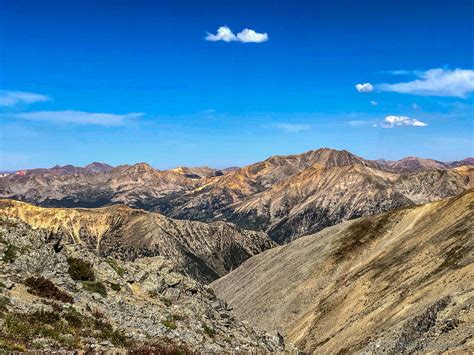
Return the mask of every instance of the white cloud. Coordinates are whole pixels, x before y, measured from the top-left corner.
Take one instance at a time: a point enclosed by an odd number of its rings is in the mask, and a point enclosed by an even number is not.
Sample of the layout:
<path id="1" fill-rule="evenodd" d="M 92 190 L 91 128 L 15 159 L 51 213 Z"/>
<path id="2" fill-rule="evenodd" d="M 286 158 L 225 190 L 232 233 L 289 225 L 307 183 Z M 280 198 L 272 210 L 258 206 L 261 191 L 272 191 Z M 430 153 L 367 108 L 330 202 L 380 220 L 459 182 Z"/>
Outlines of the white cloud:
<path id="1" fill-rule="evenodd" d="M 369 83 L 360 83 L 356 85 L 355 86 L 357 91 L 360 92 L 365 93 L 369 93 L 373 91 L 374 89 L 373 85 Z"/>
<path id="2" fill-rule="evenodd" d="M 120 114 L 98 113 L 94 113 L 69 110 L 64 111 L 42 111 L 26 112 L 7 114 L 3 114 L 3 116 L 7 116 L 23 120 L 43 122 L 58 124 L 66 124 L 70 123 L 75 124 L 98 125 L 103 126 L 119 126 L 125 124 L 125 120 L 143 116 L 143 113 L 129 113 L 121 115 Z"/>
<path id="3" fill-rule="evenodd" d="M 311 125 L 301 124 L 281 123 L 277 123 L 276 122 L 275 127 L 287 133 L 298 133 L 304 131 L 310 130 L 311 129 Z"/>
<path id="4" fill-rule="evenodd" d="M 225 26 L 218 27 L 217 34 L 214 34 L 208 33 L 206 37 L 205 36 L 205 40 L 210 41 L 223 41 L 227 42 L 236 41 L 238 40 L 234 33 L 233 33 L 229 27 Z"/>
<path id="5" fill-rule="evenodd" d="M 47 96 L 35 93 L 28 92 L 16 91 L 0 90 L 0 106 L 5 106 L 9 107 L 14 106 L 20 104 L 30 104 L 40 102 L 50 101 L 50 98 Z"/>
<path id="6" fill-rule="evenodd" d="M 393 128 L 399 126 L 408 126 L 423 127 L 428 126 L 428 124 L 419 120 L 410 118 L 406 116 L 400 116 L 390 115 L 385 117 L 384 121 L 380 124 L 381 127 L 386 128 Z"/>
<path id="7" fill-rule="evenodd" d="M 251 29 L 249 29 L 245 28 L 244 30 L 237 34 L 237 37 L 240 42 L 249 43 L 257 43 L 264 42 L 268 41 L 268 34 L 266 33 L 259 33 Z"/>
<path id="8" fill-rule="evenodd" d="M 447 70 L 445 69 L 431 69 L 423 72 L 413 72 L 420 78 L 412 81 L 390 84 L 383 84 L 377 85 L 377 88 L 384 91 L 426 96 L 443 96 L 465 98 L 474 91 L 474 70 L 464 69 Z"/>
<path id="9" fill-rule="evenodd" d="M 221 41 L 230 42 L 237 41 L 245 43 L 257 43 L 264 42 L 268 40 L 268 33 L 259 33 L 251 29 L 246 28 L 240 32 L 236 36 L 229 27 L 225 26 L 220 26 L 215 34 L 208 33 L 204 40 L 211 41 Z"/>
<path id="10" fill-rule="evenodd" d="M 370 101 L 371 105 L 376 106 L 378 105 L 378 102 L 376 101 L 371 101 L 371 103 Z"/>

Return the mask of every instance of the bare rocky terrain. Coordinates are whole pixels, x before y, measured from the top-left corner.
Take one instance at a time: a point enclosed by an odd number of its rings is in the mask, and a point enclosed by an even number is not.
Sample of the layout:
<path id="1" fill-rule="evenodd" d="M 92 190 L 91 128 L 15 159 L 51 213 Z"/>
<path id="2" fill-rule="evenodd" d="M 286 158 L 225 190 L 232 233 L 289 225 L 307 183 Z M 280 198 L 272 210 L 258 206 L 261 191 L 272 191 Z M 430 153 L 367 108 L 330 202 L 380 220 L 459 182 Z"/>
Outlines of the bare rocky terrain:
<path id="1" fill-rule="evenodd" d="M 174 265 L 162 256 L 139 258 L 131 262 L 97 255 L 78 243 L 66 243 L 58 245 L 55 235 L 45 229 L 35 229 L 18 219 L 6 217 L 2 214 L 0 218 L 0 352 L 39 351 L 48 353 L 52 351 L 80 350 L 97 353 L 111 353 L 131 351 L 138 353 L 180 354 L 201 352 L 212 353 L 273 352 L 283 350 L 282 339 L 274 334 L 254 331 L 248 324 L 236 320 L 231 310 L 224 301 L 218 299 L 210 288 L 189 277 L 174 271 Z"/>
<path id="2" fill-rule="evenodd" d="M 384 213 L 345 222 L 264 252 L 249 259 L 238 268 L 211 284 L 217 294 L 231 305 L 239 318 L 260 329 L 277 330 L 302 351 L 320 354 L 351 353 L 470 353 L 474 347 L 472 328 L 474 321 L 474 240 L 473 236 L 474 210 L 474 191 L 470 190 L 453 198 L 417 206 L 409 206 Z"/>
<path id="3" fill-rule="evenodd" d="M 99 207 L 117 203 L 160 213 L 173 218 L 209 222 L 221 220 L 234 223 L 242 228 L 266 232 L 277 243 L 283 244 L 303 235 L 313 233 L 346 220 L 387 211 L 400 207 L 426 203 L 456 195 L 474 186 L 474 173 L 473 158 L 446 163 L 433 160 L 410 157 L 397 161 L 367 160 L 348 152 L 324 148 L 296 155 L 278 156 L 239 169 L 179 168 L 163 171 L 156 170 L 144 163 L 128 166 L 111 167 L 105 164 L 94 163 L 82 169 L 70 166 L 28 170 L 0 178 L 0 197 L 24 201 L 46 207 Z"/>
<path id="4" fill-rule="evenodd" d="M 58 242 L 80 245 L 103 257 L 113 257 L 121 260 L 132 261 L 142 257 L 163 256 L 174 265 L 176 270 L 205 283 L 209 283 L 233 269 L 250 257 L 276 245 L 265 233 L 243 230 L 230 223 L 223 222 L 205 223 L 172 219 L 159 214 L 131 208 L 124 205 L 115 205 L 107 207 L 91 209 L 43 208 L 12 200 L 0 200 L 0 213 L 4 216 L 20 219 L 34 228 L 42 228 L 55 234 Z"/>

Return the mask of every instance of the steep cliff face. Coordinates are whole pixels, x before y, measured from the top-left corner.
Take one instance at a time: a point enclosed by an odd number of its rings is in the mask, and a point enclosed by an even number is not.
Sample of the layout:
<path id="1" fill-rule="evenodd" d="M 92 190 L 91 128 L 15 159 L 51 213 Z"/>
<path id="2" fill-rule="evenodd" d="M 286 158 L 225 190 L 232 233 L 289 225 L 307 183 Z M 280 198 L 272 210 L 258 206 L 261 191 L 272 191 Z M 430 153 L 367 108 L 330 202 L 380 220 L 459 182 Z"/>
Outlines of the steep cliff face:
<path id="1" fill-rule="evenodd" d="M 35 229 L 18 219 L 0 214 L 0 353 L 8 353 L 22 351 L 46 353 L 61 349 L 61 353 L 83 351 L 87 353 L 126 353 L 130 351 L 140 354 L 279 352 L 283 350 L 281 340 L 274 334 L 259 332 L 237 320 L 225 302 L 217 298 L 211 289 L 188 277 L 174 271 L 175 267 L 168 259 L 159 256 L 136 259 L 132 262 L 98 256 L 78 243 L 57 245 L 54 234 L 42 229 Z"/>
<path id="2" fill-rule="evenodd" d="M 64 236 L 66 242 L 82 245 L 102 256 L 110 256 L 124 260 L 134 260 L 141 257 L 162 255 L 172 261 L 177 270 L 204 282 L 209 282 L 235 268 L 251 256 L 274 246 L 274 244 L 264 233 L 242 230 L 234 225 L 224 222 L 207 223 L 174 220 L 158 214 L 130 208 L 123 205 L 117 205 L 95 209 L 77 209 L 43 208 L 12 200 L 0 200 L 0 210 L 2 215 L 20 219 L 35 228 L 42 228 Z"/>
<path id="3" fill-rule="evenodd" d="M 470 349 L 474 346 L 470 326 L 474 320 L 473 308 L 474 292 L 472 287 L 474 268 L 473 250 L 474 192 L 470 190 L 454 198 L 418 206 L 412 206 L 368 217 L 348 221 L 267 251 L 249 259 L 237 269 L 211 284 L 217 294 L 231 305 L 239 317 L 262 329 L 277 329 L 302 350 L 317 353 L 329 353 L 369 351 L 389 353 L 440 351 Z"/>

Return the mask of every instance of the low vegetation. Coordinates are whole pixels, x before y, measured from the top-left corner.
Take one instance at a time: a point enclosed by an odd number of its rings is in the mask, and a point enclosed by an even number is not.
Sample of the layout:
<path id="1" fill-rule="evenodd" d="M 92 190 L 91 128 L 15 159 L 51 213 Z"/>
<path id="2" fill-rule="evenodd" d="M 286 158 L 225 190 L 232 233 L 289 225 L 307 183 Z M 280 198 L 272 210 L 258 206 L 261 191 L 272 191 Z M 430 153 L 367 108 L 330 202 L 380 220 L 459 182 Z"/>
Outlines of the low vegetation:
<path id="1" fill-rule="evenodd" d="M 127 351 L 129 355 L 153 355 L 157 354 L 164 355 L 177 355 L 196 354 L 196 352 L 191 350 L 185 346 L 181 344 L 177 344 L 168 339 L 164 338 L 158 342 L 151 344 L 143 345 Z"/>
<path id="2" fill-rule="evenodd" d="M 119 284 L 113 283 L 109 283 L 111 289 L 113 289 L 113 290 L 118 292 L 119 291 L 121 290 L 121 286 Z"/>
<path id="3" fill-rule="evenodd" d="M 170 319 L 165 319 L 167 320 L 162 320 L 162 324 L 166 326 L 168 328 L 173 329 L 173 330 L 177 328 L 177 326 L 174 320 Z"/>
<path id="4" fill-rule="evenodd" d="M 107 290 L 104 284 L 100 282 L 96 281 L 85 281 L 84 280 L 83 285 L 84 290 L 101 295 L 102 297 L 106 297 L 107 295 Z"/>
<path id="5" fill-rule="evenodd" d="M 16 246 L 12 245 L 8 245 L 7 248 L 4 253 L 3 260 L 3 261 L 8 263 L 12 263 L 15 259 L 19 250 Z"/>
<path id="6" fill-rule="evenodd" d="M 68 272 L 72 279 L 78 281 L 94 281 L 95 277 L 92 265 L 90 263 L 80 259 L 79 258 L 69 257 L 67 260 L 69 267 Z"/>
<path id="7" fill-rule="evenodd" d="M 51 281 L 41 276 L 39 277 L 30 277 L 26 279 L 25 284 L 28 288 L 28 292 L 37 296 L 45 298 L 52 299 L 62 302 L 69 303 L 73 303 L 73 297 L 70 295 L 62 291 Z"/>
<path id="8" fill-rule="evenodd" d="M 116 260 L 111 258 L 108 258 L 106 261 L 114 270 L 119 276 L 123 276 L 125 273 L 125 269 L 119 266 Z"/>
<path id="9" fill-rule="evenodd" d="M 203 324 L 203 330 L 205 334 L 211 337 L 214 337 L 216 333 L 216 331 L 212 328 L 208 326 L 205 324 Z"/>
<path id="10" fill-rule="evenodd" d="M 102 318 L 98 319 L 94 317 L 86 316 L 81 314 L 73 308 L 69 308 L 63 311 L 49 311 L 41 310 L 30 314 L 16 313 L 8 313 L 4 315 L 4 322 L 3 327 L 0 333 L 0 350 L 15 351 L 22 351 L 25 349 L 34 347 L 30 339 L 41 338 L 54 343 L 59 347 L 66 349 L 82 349 L 81 340 L 83 338 L 93 337 L 101 341 L 106 340 L 119 347 L 128 347 L 132 345 L 121 331 L 113 328 L 111 324 Z"/>
<path id="11" fill-rule="evenodd" d="M 0 314 L 7 311 L 7 305 L 11 304 L 10 303 L 10 299 L 4 296 L 1 296 L 0 294 Z"/>
<path id="12" fill-rule="evenodd" d="M 168 298 L 164 297 L 160 297 L 161 303 L 162 301 L 164 305 L 165 303 L 165 306 L 170 307 L 172 305 L 172 301 Z"/>

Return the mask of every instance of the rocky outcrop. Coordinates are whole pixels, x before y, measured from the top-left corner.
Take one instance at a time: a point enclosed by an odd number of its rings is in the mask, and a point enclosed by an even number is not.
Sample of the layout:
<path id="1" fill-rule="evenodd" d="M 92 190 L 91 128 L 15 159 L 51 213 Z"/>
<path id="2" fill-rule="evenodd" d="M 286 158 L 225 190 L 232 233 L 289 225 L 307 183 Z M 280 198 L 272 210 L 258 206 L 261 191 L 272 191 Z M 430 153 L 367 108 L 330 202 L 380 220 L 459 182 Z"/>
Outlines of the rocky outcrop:
<path id="1" fill-rule="evenodd" d="M 474 217 L 474 191 L 470 190 L 454 198 L 418 206 L 411 206 L 384 213 L 345 222 L 264 252 L 247 260 L 240 267 L 211 284 L 217 294 L 232 306 L 239 318 L 261 329 L 278 330 L 301 350 L 320 354 L 339 353 L 397 353 L 458 351 L 463 352 L 473 348 L 472 332 L 474 291 L 472 287 L 474 239 L 472 234 Z"/>
<path id="2" fill-rule="evenodd" d="M 173 271 L 175 267 L 162 257 L 139 258 L 132 262 L 125 262 L 117 259 L 100 257 L 78 244 L 66 244 L 59 246 L 54 235 L 42 229 L 33 230 L 30 226 L 19 220 L 6 217 L 2 214 L 0 218 L 0 351 L 26 351 L 81 350 L 97 352 L 133 350 L 139 353 L 174 353 L 273 352 L 282 350 L 282 341 L 275 335 L 254 331 L 249 325 L 236 320 L 227 304 L 216 297 L 211 289 L 188 277 Z"/>
<path id="3" fill-rule="evenodd" d="M 84 246 L 98 255 L 105 257 L 109 256 L 123 260 L 132 261 L 138 258 L 159 255 L 165 257 L 173 263 L 176 270 L 205 283 L 212 281 L 238 266 L 246 259 L 276 245 L 264 233 L 244 230 L 225 222 L 205 223 L 170 219 L 162 215 L 119 205 L 95 209 L 43 208 L 12 200 L 0 200 L 0 213 L 5 216 L 21 219 L 35 228 L 42 228 L 63 237 L 62 243 L 73 243 Z"/>

